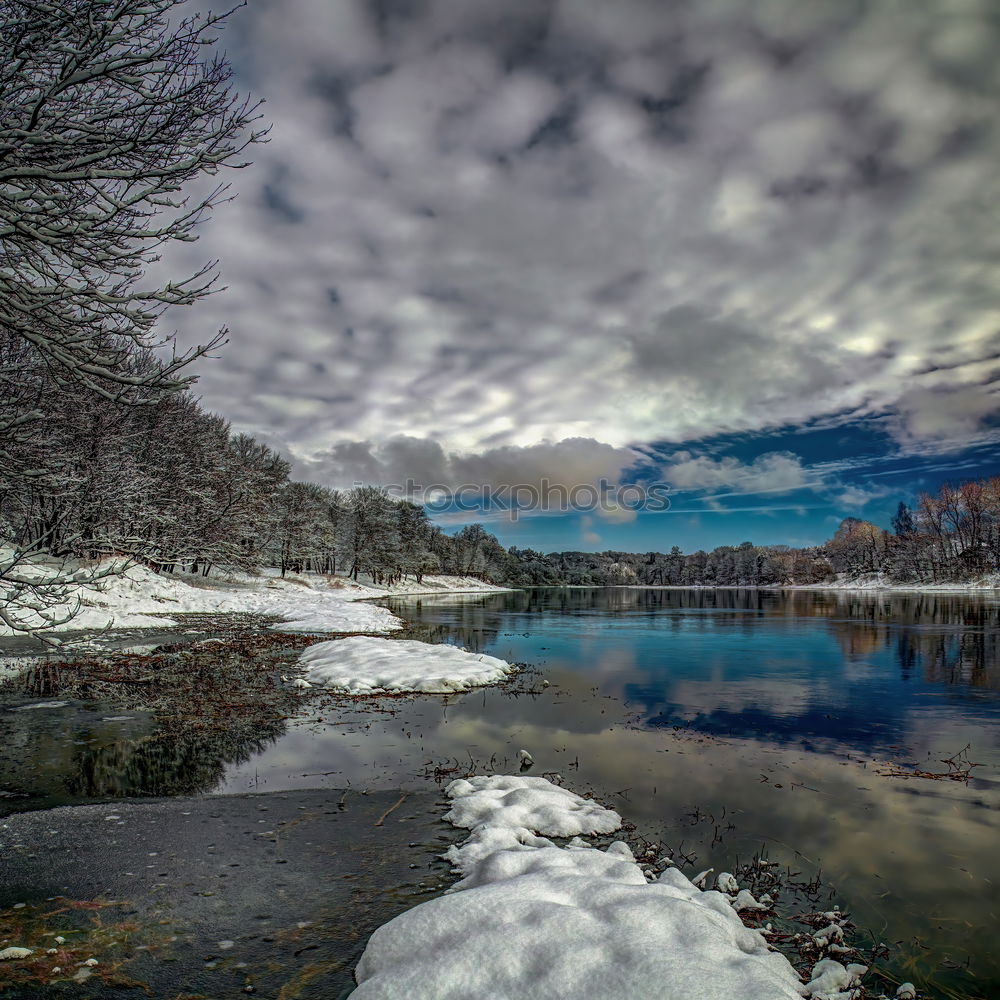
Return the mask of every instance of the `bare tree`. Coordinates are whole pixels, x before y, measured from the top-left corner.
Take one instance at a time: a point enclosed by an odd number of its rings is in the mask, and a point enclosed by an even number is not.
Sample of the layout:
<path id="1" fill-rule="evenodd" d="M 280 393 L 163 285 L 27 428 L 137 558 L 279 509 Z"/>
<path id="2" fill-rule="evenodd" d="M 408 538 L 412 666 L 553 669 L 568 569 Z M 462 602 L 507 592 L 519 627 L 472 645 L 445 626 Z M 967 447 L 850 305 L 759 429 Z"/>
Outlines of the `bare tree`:
<path id="1" fill-rule="evenodd" d="M 210 51 L 228 14 L 183 14 L 183 0 L 0 0 L 0 405 L 0 449 L 0 500 L 53 476 L 41 392 L 88 392 L 115 403 L 148 403 L 193 381 L 181 369 L 225 341 L 225 329 L 194 349 L 180 353 L 153 328 L 165 308 L 194 303 L 212 290 L 218 278 L 214 261 L 177 280 L 146 283 L 145 272 L 168 244 L 194 241 L 196 225 L 229 193 L 226 183 L 204 183 L 225 167 L 243 167 L 246 147 L 265 138 L 256 103 L 231 91 L 231 70 L 223 57 Z M 59 570 L 31 568 L 11 529 L 0 520 L 0 618 L 10 628 L 35 632 L 34 622 L 56 623 L 66 595 Z M 134 362 L 165 346 L 171 351 L 152 364 Z"/>
<path id="2" fill-rule="evenodd" d="M 231 69 L 221 56 L 204 57 L 226 15 L 196 14 L 178 19 L 175 10 L 183 0 L 0 0 L 0 327 L 32 345 L 57 377 L 117 399 L 137 388 L 177 389 L 193 379 L 179 370 L 224 340 L 222 330 L 206 345 L 173 356 L 155 371 L 127 372 L 124 359 L 136 348 L 163 347 L 153 334 L 157 317 L 169 306 L 190 304 L 207 294 L 217 278 L 213 263 L 190 276 L 158 286 L 142 285 L 144 270 L 168 243 L 193 241 L 197 224 L 228 193 L 223 183 L 190 201 L 182 190 L 200 177 L 247 164 L 240 157 L 249 144 L 263 139 L 256 104 L 230 91 Z"/>

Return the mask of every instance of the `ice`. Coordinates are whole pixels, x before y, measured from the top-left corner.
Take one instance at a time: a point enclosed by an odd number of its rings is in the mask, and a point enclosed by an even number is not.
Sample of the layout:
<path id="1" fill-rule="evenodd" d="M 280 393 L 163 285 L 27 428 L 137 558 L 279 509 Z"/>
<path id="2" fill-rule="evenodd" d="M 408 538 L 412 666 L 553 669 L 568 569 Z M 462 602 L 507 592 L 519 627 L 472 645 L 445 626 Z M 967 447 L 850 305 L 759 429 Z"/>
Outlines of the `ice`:
<path id="1" fill-rule="evenodd" d="M 744 927 L 725 894 L 700 891 L 674 867 L 650 884 L 623 842 L 601 851 L 582 840 L 582 834 L 613 832 L 622 822 L 615 812 L 540 778 L 494 776 L 455 780 L 446 790 L 453 806 L 445 818 L 472 833 L 446 855 L 465 877 L 449 893 L 411 909 L 374 932 L 357 969 L 355 1000 L 453 1000 L 475 996 L 531 999 L 572 997 L 576 1000 L 729 1000 L 799 1000 L 801 981 L 784 956 L 769 951 L 760 934 Z M 549 837 L 575 837 L 569 847 L 558 847 Z"/>
<path id="2" fill-rule="evenodd" d="M 504 660 L 447 645 L 426 643 L 414 640 L 395 640 L 366 636 L 356 636 L 316 644 L 303 651 L 298 662 L 308 673 L 308 681 L 314 685 L 358 694 L 378 692 L 399 692 L 450 693 L 499 682 L 515 669 Z"/>

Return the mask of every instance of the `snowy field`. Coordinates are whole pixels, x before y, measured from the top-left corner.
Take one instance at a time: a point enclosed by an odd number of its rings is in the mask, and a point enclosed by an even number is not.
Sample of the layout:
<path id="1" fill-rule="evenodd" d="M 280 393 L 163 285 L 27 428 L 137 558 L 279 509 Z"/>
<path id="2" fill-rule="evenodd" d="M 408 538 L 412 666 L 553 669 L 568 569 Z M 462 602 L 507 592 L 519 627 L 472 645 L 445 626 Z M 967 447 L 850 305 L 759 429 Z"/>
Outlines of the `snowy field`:
<path id="1" fill-rule="evenodd" d="M 753 905 L 728 872 L 718 876 L 716 889 L 704 891 L 671 866 L 655 879 L 643 872 L 626 844 L 617 841 L 602 851 L 583 838 L 615 832 L 622 824 L 618 814 L 539 777 L 481 776 L 452 782 L 446 790 L 452 805 L 444 820 L 471 832 L 467 839 L 444 855 L 463 878 L 446 894 L 407 911 L 374 932 L 356 970 L 356 1000 L 457 1000 L 474 996 L 534 1000 L 572 997 L 576 1000 L 775 1000 L 849 1000 L 865 967 L 823 958 L 805 984 L 784 956 L 770 949 L 762 932 L 745 927 L 736 909 Z M 549 837 L 573 837 L 566 846 L 557 846 Z"/>
<path id="2" fill-rule="evenodd" d="M 313 685 L 354 694 L 397 692 L 451 693 L 498 682 L 515 670 L 504 660 L 483 654 L 474 653 L 449 645 L 431 644 L 413 640 L 396 640 L 359 636 L 315 644 L 304 650 L 298 664 L 306 669 L 308 682 Z"/>
<path id="3" fill-rule="evenodd" d="M 402 627 L 402 621 L 386 609 L 360 601 L 395 594 L 441 594 L 497 591 L 502 589 L 468 577 L 427 576 L 420 585 L 407 580 L 391 588 L 369 586 L 338 577 L 291 575 L 282 578 L 271 572 L 257 576 L 234 574 L 215 580 L 185 574 L 157 574 L 143 566 L 133 565 L 120 575 L 111 575 L 92 586 L 80 585 L 70 588 L 65 601 L 48 611 L 49 618 L 59 621 L 78 607 L 78 612 L 68 621 L 57 626 L 54 631 L 95 631 L 107 628 L 162 628 L 177 625 L 171 614 L 244 612 L 281 617 L 283 631 L 320 632 L 388 632 Z M 14 634 L 9 626 L 0 624 L 0 636 Z M 40 627 L 46 623 L 37 616 L 28 623 Z"/>

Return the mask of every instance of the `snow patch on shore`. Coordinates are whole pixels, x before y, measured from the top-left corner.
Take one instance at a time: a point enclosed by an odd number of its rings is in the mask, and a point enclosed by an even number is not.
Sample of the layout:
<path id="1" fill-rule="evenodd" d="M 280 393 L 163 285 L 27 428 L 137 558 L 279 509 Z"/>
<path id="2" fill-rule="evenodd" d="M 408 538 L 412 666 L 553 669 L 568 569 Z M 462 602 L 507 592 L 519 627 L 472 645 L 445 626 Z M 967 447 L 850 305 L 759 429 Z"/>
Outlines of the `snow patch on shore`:
<path id="1" fill-rule="evenodd" d="M 345 579 L 342 585 L 346 591 L 358 594 L 358 598 L 376 598 L 392 596 L 439 596 L 485 594 L 511 592 L 511 588 L 503 587 L 487 583 L 474 577 L 464 576 L 425 575 L 419 584 L 414 580 L 403 580 L 388 586 L 353 582 Z"/>
<path id="2" fill-rule="evenodd" d="M 798 1000 L 804 987 L 786 957 L 770 951 L 761 935 L 743 925 L 725 894 L 700 890 L 674 868 L 668 868 L 657 882 L 649 883 L 624 842 L 599 850 L 576 838 L 568 847 L 559 847 L 547 837 L 613 831 L 621 822 L 617 814 L 537 777 L 496 776 L 455 781 L 447 789 L 453 807 L 446 817 L 456 825 L 475 824 L 468 839 L 446 854 L 465 878 L 444 896 L 418 905 L 375 931 L 356 969 L 356 1000 L 454 1000 L 471 996 L 600 1000 L 617 997 L 641 1000 Z"/>
<path id="3" fill-rule="evenodd" d="M 385 608 L 361 602 L 393 595 L 423 595 L 489 593 L 507 590 L 470 577 L 426 576 L 420 584 L 408 579 L 388 587 L 371 586 L 341 577 L 290 574 L 282 579 L 273 569 L 256 576 L 238 572 L 211 579 L 185 574 L 158 574 L 143 565 L 132 565 L 121 573 L 108 576 L 91 585 L 68 585 L 65 602 L 49 610 L 49 617 L 59 619 L 80 608 L 71 620 L 51 628 L 39 614 L 25 623 L 52 631 L 98 631 L 108 628 L 160 629 L 176 627 L 178 623 L 171 615 L 193 613 L 251 613 L 279 617 L 285 620 L 271 627 L 284 631 L 314 633 L 337 632 L 389 632 L 403 627 L 402 621 Z M 25 567 L 23 573 L 43 576 L 54 568 L 40 563 Z M 14 634 L 8 626 L 0 624 L 0 636 Z"/>
<path id="4" fill-rule="evenodd" d="M 515 669 L 504 660 L 483 654 L 476 654 L 454 646 L 426 643 L 414 640 L 394 640 L 363 636 L 357 636 L 315 644 L 302 651 L 298 663 L 307 670 L 309 682 L 316 686 L 358 694 L 398 692 L 450 693 L 499 682 Z"/>
<path id="5" fill-rule="evenodd" d="M 288 621 L 277 627 L 292 631 L 388 631 L 402 627 L 402 622 L 386 609 L 372 605 L 353 603 L 371 595 L 367 592 L 352 593 L 327 585 L 321 576 L 315 580 L 236 576 L 222 584 L 205 582 L 196 577 L 156 573 L 145 566 L 135 565 L 92 584 L 69 587 L 66 602 L 50 610 L 51 617 L 64 617 L 79 604 L 79 613 L 52 631 L 96 631 L 108 628 L 172 628 L 178 624 L 171 614 L 239 612 L 278 616 Z M 40 628 L 47 626 L 41 617 L 27 623 Z M 1 626 L 0 635 L 12 635 L 10 627 Z"/>

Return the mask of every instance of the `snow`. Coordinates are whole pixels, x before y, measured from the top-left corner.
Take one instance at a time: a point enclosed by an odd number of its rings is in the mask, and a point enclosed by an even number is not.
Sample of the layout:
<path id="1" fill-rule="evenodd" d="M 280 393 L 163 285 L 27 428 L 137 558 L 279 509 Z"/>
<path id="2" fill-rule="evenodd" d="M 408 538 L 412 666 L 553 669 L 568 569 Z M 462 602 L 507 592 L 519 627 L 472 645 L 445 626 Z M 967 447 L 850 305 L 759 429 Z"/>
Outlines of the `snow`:
<path id="1" fill-rule="evenodd" d="M 728 893 L 736 893 L 739 889 L 738 883 L 732 874 L 728 872 L 721 872 L 716 879 L 716 889 L 721 892 Z"/>
<path id="2" fill-rule="evenodd" d="M 391 692 L 449 693 L 498 682 L 515 669 L 504 660 L 482 654 L 476 654 L 454 646 L 426 643 L 414 640 L 395 640 L 364 636 L 356 636 L 316 644 L 303 651 L 298 662 L 308 673 L 308 681 L 314 685 L 356 694 Z"/>
<path id="3" fill-rule="evenodd" d="M 28 957 L 33 953 L 31 949 L 13 946 L 0 950 L 0 961 L 20 959 Z"/>
<path id="4" fill-rule="evenodd" d="M 622 823 L 616 813 L 540 778 L 495 776 L 456 780 L 446 789 L 452 806 L 445 819 L 472 832 L 446 855 L 464 877 L 449 893 L 414 907 L 375 931 L 356 970 L 355 1000 L 455 1000 L 472 996 L 546 998 L 660 1000 L 798 1000 L 803 987 L 785 956 L 771 952 L 760 934 L 743 926 L 725 894 L 699 890 L 673 867 L 650 884 L 623 842 L 601 850 L 579 839 L 581 834 L 613 832 Z M 574 836 L 572 844 L 561 848 L 547 838 Z"/>
<path id="5" fill-rule="evenodd" d="M 984 574 L 961 581 L 936 583 L 928 582 L 906 583 L 895 581 L 880 572 L 852 577 L 846 574 L 839 574 L 835 579 L 820 583 L 797 585 L 789 585 L 787 589 L 850 591 L 888 591 L 934 593 L 956 593 L 986 591 L 1000 589 L 1000 574 L 994 573 Z"/>
<path id="6" fill-rule="evenodd" d="M 741 912 L 745 910 L 760 910 L 765 911 L 769 909 L 767 904 L 757 900 L 749 890 L 743 889 L 738 891 L 732 902 L 733 909 L 737 912 Z"/>
<path id="7" fill-rule="evenodd" d="M 405 580 L 386 586 L 345 581 L 345 585 L 353 592 L 363 592 L 365 597 L 408 596 L 440 596 L 499 593 L 512 591 L 511 589 L 487 583 L 474 577 L 464 576 L 425 575 L 419 584 L 414 580 Z"/>
<path id="8" fill-rule="evenodd" d="M 617 813 L 540 777 L 494 775 L 460 779 L 451 783 L 447 791 L 453 805 L 443 819 L 456 827 L 473 830 L 484 825 L 519 830 L 544 831 L 547 836 L 570 837 L 602 833 L 608 835 L 621 827 L 621 818 Z"/>
<path id="9" fill-rule="evenodd" d="M 170 628 L 178 625 L 172 614 L 242 612 L 281 617 L 285 621 L 272 627 L 285 631 L 306 632 L 387 632 L 402 628 L 402 621 L 385 608 L 362 602 L 395 594 L 462 595 L 506 590 L 469 577 L 427 576 L 419 585 L 412 581 L 403 581 L 390 587 L 371 586 L 344 578 L 319 575 L 289 575 L 283 578 L 268 570 L 259 576 L 232 573 L 223 580 L 183 574 L 158 574 L 143 565 L 131 565 L 121 574 L 110 575 L 89 586 L 80 585 L 69 588 L 66 602 L 49 610 L 50 617 L 63 618 L 79 604 L 78 614 L 50 631 L 98 631 L 107 628 Z M 40 575 L 54 568 L 37 565 L 27 569 Z M 0 636 L 13 634 L 8 626 L 0 624 Z M 39 618 L 28 623 L 41 628 L 45 623 Z M 98 571 L 115 564 L 110 560 L 98 566 Z"/>
<path id="10" fill-rule="evenodd" d="M 840 1000 L 841 994 L 859 983 L 861 978 L 867 971 L 867 966 L 856 964 L 844 965 L 832 959 L 823 959 L 816 963 L 810 981 L 805 988 L 805 995 L 815 1000 Z"/>

